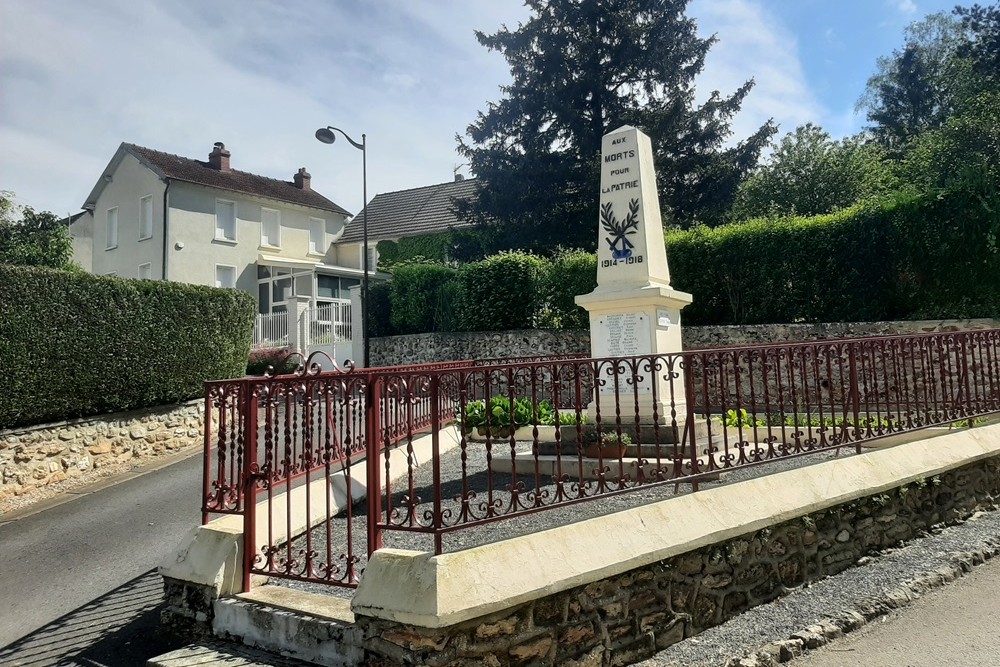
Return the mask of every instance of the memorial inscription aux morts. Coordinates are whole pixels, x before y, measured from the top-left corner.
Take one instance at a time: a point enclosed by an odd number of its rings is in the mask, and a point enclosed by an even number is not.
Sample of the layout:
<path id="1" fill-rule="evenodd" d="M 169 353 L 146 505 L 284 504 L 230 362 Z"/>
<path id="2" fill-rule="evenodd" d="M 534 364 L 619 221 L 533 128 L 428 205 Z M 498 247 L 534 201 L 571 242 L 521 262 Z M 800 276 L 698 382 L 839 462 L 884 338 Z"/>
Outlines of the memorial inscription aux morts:
<path id="1" fill-rule="evenodd" d="M 637 244 L 637 237 L 642 223 L 641 184 L 639 165 L 639 153 L 635 133 L 626 133 L 610 138 L 602 153 L 600 224 L 603 233 L 602 244 L 608 255 L 600 258 L 600 266 L 605 269 L 616 266 L 642 264 L 645 260 L 644 244 Z"/>

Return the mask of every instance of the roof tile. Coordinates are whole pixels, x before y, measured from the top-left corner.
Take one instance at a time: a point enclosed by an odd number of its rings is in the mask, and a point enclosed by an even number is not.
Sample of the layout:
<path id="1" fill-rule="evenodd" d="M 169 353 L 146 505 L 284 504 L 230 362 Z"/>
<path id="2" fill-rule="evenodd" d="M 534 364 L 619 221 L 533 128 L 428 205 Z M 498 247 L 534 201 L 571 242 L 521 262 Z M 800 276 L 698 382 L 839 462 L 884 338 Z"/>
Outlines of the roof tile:
<path id="1" fill-rule="evenodd" d="M 333 212 L 349 216 L 349 212 L 314 190 L 304 190 L 297 188 L 292 181 L 283 181 L 237 170 L 233 170 L 226 172 L 215 169 L 209 163 L 151 149 L 133 144 L 123 143 L 125 149 L 139 159 L 169 178 L 226 190 Z"/>
<path id="2" fill-rule="evenodd" d="M 341 237 L 341 242 L 360 242 L 363 237 L 363 219 L 366 214 L 369 240 L 385 240 L 446 231 L 455 228 L 469 227 L 470 223 L 461 220 L 455 215 L 453 203 L 455 199 L 467 199 L 473 195 L 477 183 L 475 179 L 466 179 L 377 195 L 369 202 L 364 211 L 355 216 Z"/>

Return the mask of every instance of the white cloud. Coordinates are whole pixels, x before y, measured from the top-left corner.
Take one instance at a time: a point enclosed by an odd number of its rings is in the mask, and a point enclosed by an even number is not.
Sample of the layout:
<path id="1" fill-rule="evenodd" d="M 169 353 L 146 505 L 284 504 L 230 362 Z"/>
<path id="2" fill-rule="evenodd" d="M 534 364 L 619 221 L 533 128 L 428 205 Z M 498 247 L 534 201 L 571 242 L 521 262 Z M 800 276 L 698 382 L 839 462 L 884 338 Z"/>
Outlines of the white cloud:
<path id="1" fill-rule="evenodd" d="M 5 92 L 0 100 L 0 189 L 13 189 L 24 203 L 60 212 L 77 209 L 121 140 L 204 160 L 215 141 L 224 141 L 233 153 L 233 167 L 288 180 L 299 166 L 308 166 L 317 189 L 352 211 L 361 208 L 361 157 L 346 144 L 322 145 L 311 136 L 316 127 L 334 124 L 356 138 L 368 134 L 369 195 L 449 179 L 457 159 L 454 138 L 497 93 L 507 76 L 505 62 L 476 43 L 473 29 L 494 30 L 504 21 L 525 14 L 523 9 L 454 0 L 429 3 L 363 3 L 304 0 L 293 4 L 248 0 L 178 3 L 155 0 L 4 0 L 0 5 L 0 88 Z"/>
<path id="2" fill-rule="evenodd" d="M 821 106 L 809 87 L 799 58 L 797 41 L 775 16 L 767 13 L 760 3 L 749 0 L 695 0 L 689 7 L 689 14 L 697 17 L 700 35 L 706 37 L 715 33 L 718 40 L 707 56 L 705 69 L 696 81 L 700 99 L 705 99 L 711 91 L 717 90 L 724 95 L 730 94 L 750 78 L 755 79 L 755 85 L 745 99 L 741 110 L 732 123 L 734 141 L 744 139 L 772 117 L 783 133 L 802 123 L 819 120 L 823 114 Z"/>
<path id="3" fill-rule="evenodd" d="M 917 11 L 917 7 L 913 0 L 887 0 L 889 4 L 900 12 L 908 15 L 913 14 Z"/>

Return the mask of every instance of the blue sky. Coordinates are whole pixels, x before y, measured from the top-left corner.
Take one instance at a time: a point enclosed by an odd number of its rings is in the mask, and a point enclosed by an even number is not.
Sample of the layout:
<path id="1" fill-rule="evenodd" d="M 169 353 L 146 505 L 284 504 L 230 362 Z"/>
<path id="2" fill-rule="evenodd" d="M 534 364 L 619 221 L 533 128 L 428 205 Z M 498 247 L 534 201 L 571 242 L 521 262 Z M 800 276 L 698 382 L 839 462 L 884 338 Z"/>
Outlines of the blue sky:
<path id="1" fill-rule="evenodd" d="M 62 214 L 77 211 L 120 142 L 127 141 L 204 161 L 216 140 L 227 143 L 234 168 L 288 180 L 303 165 L 313 174 L 313 187 L 353 212 L 361 208 L 361 155 L 345 143 L 322 145 L 313 138 L 315 128 L 329 124 L 368 138 L 369 199 L 375 194 L 450 180 L 460 162 L 454 139 L 509 79 L 505 60 L 476 43 L 474 29 L 491 32 L 504 23 L 512 27 L 528 13 L 518 0 L 210 0 L 1 0 L 0 5 L 0 190 L 14 191 L 19 202 Z M 687 13 L 697 19 L 701 35 L 719 38 L 697 83 L 701 97 L 716 89 L 727 94 L 751 76 L 758 82 L 734 124 L 734 138 L 741 139 L 770 117 L 780 124 L 782 133 L 811 120 L 837 136 L 856 132 L 865 122 L 853 109 L 877 58 L 901 46 L 903 27 L 929 13 L 951 10 L 956 0 L 692 0 Z"/>

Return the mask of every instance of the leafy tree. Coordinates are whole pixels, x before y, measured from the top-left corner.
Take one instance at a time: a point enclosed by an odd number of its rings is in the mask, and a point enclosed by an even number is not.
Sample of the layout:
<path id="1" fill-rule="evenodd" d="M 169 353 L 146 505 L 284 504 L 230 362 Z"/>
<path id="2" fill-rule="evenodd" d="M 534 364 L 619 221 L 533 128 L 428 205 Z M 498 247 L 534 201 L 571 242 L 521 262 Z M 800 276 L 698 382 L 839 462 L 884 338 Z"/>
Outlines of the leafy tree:
<path id="1" fill-rule="evenodd" d="M 28 265 L 62 269 L 72 268 L 72 241 L 67 224 L 51 212 L 37 212 L 27 206 L 21 208 L 18 216 L 18 207 L 14 206 L 12 193 L 0 191 L 0 264 Z"/>
<path id="2" fill-rule="evenodd" d="M 959 55 L 966 39 L 961 20 L 941 11 L 908 26 L 904 32 L 905 42 L 902 50 L 894 50 L 892 55 L 877 58 L 877 72 L 868 79 L 866 89 L 858 104 L 858 109 L 867 111 L 867 118 L 873 124 L 868 128 L 877 142 L 898 155 L 908 142 L 925 130 L 940 126 L 954 111 L 957 101 L 966 95 L 970 84 L 969 61 Z"/>
<path id="3" fill-rule="evenodd" d="M 510 65 L 513 81 L 502 89 L 503 99 L 488 106 L 467 129 L 468 138 L 457 137 L 458 148 L 481 182 L 475 199 L 457 207 L 460 215 L 484 228 L 496 248 L 529 248 L 548 253 L 557 245 L 595 248 L 601 138 L 609 131 L 626 124 L 641 128 L 652 138 L 664 216 L 686 226 L 698 220 L 716 222 L 729 207 L 741 179 L 751 169 L 775 129 L 770 121 L 734 147 L 723 147 L 731 134 L 729 122 L 754 84 L 751 79 L 728 97 L 714 91 L 701 107 L 694 103 L 694 81 L 715 38 L 699 39 L 694 20 L 684 15 L 688 0 L 526 0 L 533 16 L 514 30 L 503 27 L 494 34 L 476 33 L 481 45 L 503 54 Z"/>
<path id="4" fill-rule="evenodd" d="M 917 138 L 900 166 L 901 178 L 918 190 L 963 190 L 974 192 L 985 188 L 994 192 L 1000 189 L 1000 91 L 983 93 L 965 102 L 959 112 L 941 127 L 924 133 Z"/>
<path id="5" fill-rule="evenodd" d="M 959 56 L 968 57 L 976 74 L 995 86 L 1000 83 L 1000 3 L 988 8 L 975 3 L 971 8 L 956 7 L 954 11 L 955 15 L 961 17 L 961 27 L 971 38 L 963 44 L 958 49 Z"/>
<path id="6" fill-rule="evenodd" d="M 770 158 L 742 183 L 730 216 L 734 221 L 774 215 L 815 215 L 827 213 L 850 206 L 862 199 L 891 189 L 895 181 L 884 162 L 882 149 L 863 141 L 861 137 L 850 137 L 836 142 L 821 127 L 808 123 L 785 135 Z"/>

